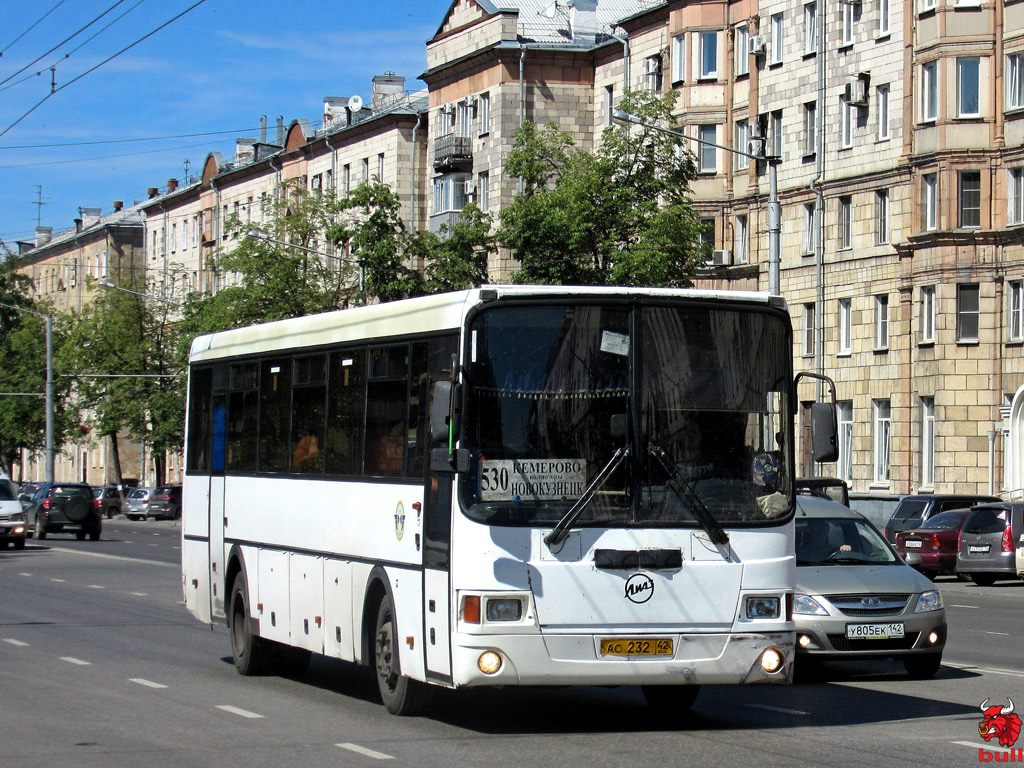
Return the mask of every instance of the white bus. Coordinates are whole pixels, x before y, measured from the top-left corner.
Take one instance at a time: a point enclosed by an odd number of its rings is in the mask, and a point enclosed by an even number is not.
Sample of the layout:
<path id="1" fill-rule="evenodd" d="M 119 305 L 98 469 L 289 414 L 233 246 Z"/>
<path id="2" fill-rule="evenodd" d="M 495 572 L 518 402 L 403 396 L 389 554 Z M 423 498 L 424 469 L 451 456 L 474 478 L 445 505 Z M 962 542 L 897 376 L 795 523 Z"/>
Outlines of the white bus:
<path id="1" fill-rule="evenodd" d="M 191 349 L 183 519 L 183 584 L 186 606 L 200 621 L 227 624 L 239 673 L 303 673 L 311 652 L 375 667 L 383 703 L 392 714 L 411 714 L 423 706 L 431 684 L 452 688 L 487 685 L 640 685 L 652 707 L 688 708 L 702 684 L 790 682 L 795 639 L 792 621 L 795 385 L 792 369 L 792 331 L 785 302 L 763 294 L 666 289 L 487 286 L 477 289 L 298 318 L 198 337 Z M 834 408 L 813 408 L 814 439 L 825 455 L 835 443 Z"/>

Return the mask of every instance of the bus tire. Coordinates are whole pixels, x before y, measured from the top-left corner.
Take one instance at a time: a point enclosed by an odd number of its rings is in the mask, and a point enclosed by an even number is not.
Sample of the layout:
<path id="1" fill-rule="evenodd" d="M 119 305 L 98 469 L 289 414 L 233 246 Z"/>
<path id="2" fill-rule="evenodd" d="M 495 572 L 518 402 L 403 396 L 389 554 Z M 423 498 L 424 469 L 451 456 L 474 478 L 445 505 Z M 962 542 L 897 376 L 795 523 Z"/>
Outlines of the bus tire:
<path id="1" fill-rule="evenodd" d="M 399 663 L 398 651 L 395 641 L 395 626 L 393 609 L 390 597 L 386 594 L 382 599 L 378 610 L 374 636 L 374 663 L 377 680 L 382 702 L 389 713 L 403 716 L 414 715 L 422 710 L 426 702 L 427 692 L 424 684 L 402 675 Z"/>
<path id="2" fill-rule="evenodd" d="M 644 685 L 640 687 L 650 708 L 655 710 L 662 714 L 670 713 L 676 711 L 686 711 L 693 705 L 700 691 L 700 685 Z"/>
<path id="3" fill-rule="evenodd" d="M 229 632 L 231 639 L 233 660 L 237 670 L 243 676 L 263 675 L 269 671 L 270 656 L 267 642 L 253 634 L 248 607 L 249 603 L 244 575 L 240 572 L 236 576 L 231 593 L 229 617 Z"/>

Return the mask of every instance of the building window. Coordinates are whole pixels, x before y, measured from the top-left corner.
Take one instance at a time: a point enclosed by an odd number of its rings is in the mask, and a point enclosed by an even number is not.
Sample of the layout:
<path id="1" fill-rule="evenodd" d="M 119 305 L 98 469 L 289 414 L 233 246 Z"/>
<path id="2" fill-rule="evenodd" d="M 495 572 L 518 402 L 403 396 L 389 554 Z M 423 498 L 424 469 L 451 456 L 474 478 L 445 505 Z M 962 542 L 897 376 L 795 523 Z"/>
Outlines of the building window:
<path id="1" fill-rule="evenodd" d="M 362 169 L 362 183 L 366 185 L 369 181 L 369 173 L 370 163 L 369 158 L 363 158 L 361 163 Z"/>
<path id="2" fill-rule="evenodd" d="M 840 478 L 848 483 L 852 482 L 853 478 L 852 473 L 853 413 L 853 401 L 838 401 L 837 408 L 839 435 L 839 457 L 837 469 Z"/>
<path id="3" fill-rule="evenodd" d="M 456 113 L 456 131 L 458 136 L 467 138 L 471 136 L 473 113 L 473 109 L 466 101 L 458 102 Z"/>
<path id="4" fill-rule="evenodd" d="M 979 340 L 980 315 L 980 289 L 978 284 L 959 284 L 957 288 L 957 342 L 975 342 Z"/>
<path id="5" fill-rule="evenodd" d="M 920 343 L 931 343 L 935 341 L 936 310 L 936 291 L 935 286 L 922 286 L 920 296 Z"/>
<path id="6" fill-rule="evenodd" d="M 697 242 L 698 247 L 706 250 L 709 256 L 711 251 L 715 249 L 716 239 L 716 235 L 715 226 L 716 222 L 714 217 L 699 217 L 699 223 L 700 229 Z"/>
<path id="7" fill-rule="evenodd" d="M 875 350 L 882 350 L 888 349 L 889 343 L 889 297 L 885 294 L 875 295 Z"/>
<path id="8" fill-rule="evenodd" d="M 671 49 L 672 65 L 672 77 L 673 83 L 679 83 L 685 81 L 685 67 L 686 63 L 685 54 L 685 35 L 681 34 L 673 37 Z"/>
<path id="9" fill-rule="evenodd" d="M 699 171 L 703 173 L 717 173 L 717 156 L 715 144 L 717 144 L 717 126 L 713 125 L 698 125 L 699 153 Z"/>
<path id="10" fill-rule="evenodd" d="M 937 119 L 938 109 L 938 89 L 937 84 L 938 64 L 935 60 L 922 64 L 921 70 L 922 74 L 921 91 L 921 121 L 931 121 Z"/>
<path id="11" fill-rule="evenodd" d="M 889 189 L 877 190 L 875 196 L 875 242 L 879 245 L 888 243 L 890 238 L 890 216 L 889 193 Z"/>
<path id="12" fill-rule="evenodd" d="M 803 205 L 802 244 L 802 251 L 805 255 L 815 253 L 816 240 L 815 207 L 815 203 L 811 203 Z"/>
<path id="13" fill-rule="evenodd" d="M 377 178 L 378 182 L 383 183 L 384 179 L 385 159 L 385 153 L 379 153 L 377 159 Z"/>
<path id="14" fill-rule="evenodd" d="M 482 211 L 487 212 L 490 206 L 489 172 L 481 172 L 478 176 L 478 190 L 477 197 L 479 206 Z"/>
<path id="15" fill-rule="evenodd" d="M 735 64 L 735 75 L 740 76 L 749 74 L 749 32 L 747 24 L 736 26 L 735 33 L 734 44 L 736 57 Z"/>
<path id="16" fill-rule="evenodd" d="M 1019 224 L 1024 223 L 1024 167 L 1017 167 L 1008 170 L 1008 204 L 1007 219 L 1009 224 Z"/>
<path id="17" fill-rule="evenodd" d="M 935 434 L 935 414 L 934 397 L 921 397 L 921 429 L 920 450 L 921 486 L 932 486 L 934 482 L 934 456 Z"/>
<path id="18" fill-rule="evenodd" d="M 889 34 L 890 30 L 890 0 L 878 0 L 878 24 L 876 32 L 876 36 L 883 36 Z"/>
<path id="19" fill-rule="evenodd" d="M 957 59 L 957 93 L 958 117 L 976 117 L 980 115 L 980 87 L 979 80 L 981 59 L 977 57 L 963 57 Z"/>
<path id="20" fill-rule="evenodd" d="M 840 104 L 840 121 L 841 143 L 841 148 L 850 148 L 853 144 L 853 128 L 855 117 L 855 106 L 850 103 L 843 97 Z"/>
<path id="21" fill-rule="evenodd" d="M 660 55 L 646 58 L 644 62 L 645 84 L 646 90 L 655 93 L 660 93 L 663 89 L 662 61 Z"/>
<path id="22" fill-rule="evenodd" d="M 744 119 L 736 121 L 735 128 L 735 148 L 738 153 L 734 155 L 736 168 L 741 170 L 749 168 L 749 156 L 746 154 L 749 149 L 749 124 L 748 120 Z"/>
<path id="23" fill-rule="evenodd" d="M 920 0 L 920 8 L 922 12 L 933 10 L 937 7 L 937 0 Z"/>
<path id="24" fill-rule="evenodd" d="M 814 54 L 817 50 L 817 8 L 816 3 L 809 3 L 804 5 L 804 54 Z"/>
<path id="25" fill-rule="evenodd" d="M 439 214 L 448 212 L 461 211 L 466 205 L 465 192 L 466 182 L 468 178 L 465 174 L 442 176 L 434 179 L 433 190 L 433 214 Z"/>
<path id="26" fill-rule="evenodd" d="M 747 215 L 737 215 L 735 221 L 733 251 L 734 251 L 734 263 L 739 264 L 746 264 L 748 261 L 748 219 Z"/>
<path id="27" fill-rule="evenodd" d="M 481 135 L 489 134 L 490 129 L 490 122 L 491 118 L 490 111 L 490 97 L 489 93 L 481 93 L 478 98 L 478 117 L 480 125 L 479 130 Z"/>
<path id="28" fill-rule="evenodd" d="M 873 400 L 874 428 L 874 482 L 888 482 L 890 478 L 891 419 L 891 404 L 889 399 Z"/>
<path id="29" fill-rule="evenodd" d="M 839 198 L 839 249 L 848 249 L 852 248 L 852 236 L 853 212 L 852 197 L 848 196 L 843 196 Z"/>
<path id="30" fill-rule="evenodd" d="M 931 231 L 937 229 L 938 223 L 938 201 L 937 174 L 931 173 L 922 175 L 922 199 L 923 229 L 927 231 Z"/>
<path id="31" fill-rule="evenodd" d="M 808 303 L 804 305 L 803 318 L 803 332 L 802 336 L 803 344 L 803 355 L 806 357 L 814 356 L 815 352 L 815 336 L 816 318 L 815 303 Z"/>
<path id="32" fill-rule="evenodd" d="M 855 10 L 859 10 L 859 3 L 856 7 L 853 3 L 842 3 L 841 45 L 853 45 Z"/>
<path id="33" fill-rule="evenodd" d="M 852 351 L 852 300 L 849 298 L 843 298 L 838 300 L 838 350 L 839 354 L 850 354 Z"/>
<path id="34" fill-rule="evenodd" d="M 803 149 L 804 156 L 814 155 L 816 151 L 816 132 L 817 128 L 816 117 L 816 102 L 809 102 L 804 104 Z"/>
<path id="35" fill-rule="evenodd" d="M 1009 110 L 1024 107 L 1024 77 L 1021 76 L 1024 69 L 1024 53 L 1014 53 L 1006 55 L 1006 67 L 1005 71 L 1006 91 L 1005 108 Z"/>
<path id="36" fill-rule="evenodd" d="M 718 33 L 714 31 L 700 33 L 700 79 L 717 79 L 717 49 Z"/>
<path id="37" fill-rule="evenodd" d="M 890 90 L 890 86 L 887 84 L 876 87 L 876 111 L 878 123 L 878 131 L 877 135 L 879 140 L 887 140 L 891 138 L 890 127 L 889 106 Z"/>
<path id="38" fill-rule="evenodd" d="M 343 192 L 347 194 L 351 191 L 351 169 L 350 164 L 345 164 L 343 167 Z"/>
<path id="39" fill-rule="evenodd" d="M 958 216 L 958 226 L 962 228 L 979 228 L 981 224 L 981 171 L 961 171 L 959 175 Z"/>
<path id="40" fill-rule="evenodd" d="M 613 113 L 615 109 L 614 100 L 614 87 L 610 85 L 605 87 L 605 106 L 604 127 L 610 127 L 614 125 L 613 118 Z"/>
<path id="41" fill-rule="evenodd" d="M 1009 281 L 1008 286 L 1008 338 L 1012 341 L 1024 341 L 1024 281 Z"/>
<path id="42" fill-rule="evenodd" d="M 780 64 L 783 62 L 784 50 L 784 13 L 772 14 L 770 21 L 770 55 L 769 64 Z"/>

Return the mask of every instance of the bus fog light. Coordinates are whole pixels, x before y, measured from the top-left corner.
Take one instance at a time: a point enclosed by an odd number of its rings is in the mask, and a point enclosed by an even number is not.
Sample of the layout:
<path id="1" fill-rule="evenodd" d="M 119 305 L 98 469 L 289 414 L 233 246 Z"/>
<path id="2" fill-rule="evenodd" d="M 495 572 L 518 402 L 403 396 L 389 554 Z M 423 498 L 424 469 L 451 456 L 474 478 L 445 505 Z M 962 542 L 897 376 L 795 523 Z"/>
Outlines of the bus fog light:
<path id="1" fill-rule="evenodd" d="M 769 648 L 764 651 L 761 656 L 761 666 L 764 671 L 768 673 L 774 673 L 778 671 L 782 668 L 784 660 L 783 654 L 775 648 Z"/>
<path id="2" fill-rule="evenodd" d="M 502 622 L 517 621 L 521 620 L 523 612 L 522 607 L 522 601 L 518 599 L 496 598 L 491 598 L 486 601 L 486 621 Z"/>
<path id="3" fill-rule="evenodd" d="M 478 666 L 481 672 L 488 675 L 496 674 L 500 669 L 502 665 L 502 658 L 496 651 L 485 651 L 480 656 L 478 660 Z"/>

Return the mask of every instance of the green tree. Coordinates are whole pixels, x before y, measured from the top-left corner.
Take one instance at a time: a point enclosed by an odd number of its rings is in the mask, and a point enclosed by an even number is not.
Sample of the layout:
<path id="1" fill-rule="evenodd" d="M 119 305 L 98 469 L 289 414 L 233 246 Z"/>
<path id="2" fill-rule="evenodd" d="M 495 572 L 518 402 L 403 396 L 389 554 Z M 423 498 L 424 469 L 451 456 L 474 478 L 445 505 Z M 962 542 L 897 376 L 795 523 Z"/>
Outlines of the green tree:
<path id="1" fill-rule="evenodd" d="M 517 133 L 506 167 L 509 174 L 523 178 L 523 192 L 502 213 L 498 238 L 523 265 L 513 279 L 525 283 L 601 285 L 688 285 L 698 266 L 706 259 L 708 246 L 697 244 L 702 225 L 688 195 L 688 184 L 697 176 L 693 154 L 684 149 L 684 139 L 638 125 L 626 130 L 607 128 L 595 154 L 577 148 L 570 134 L 552 124 L 542 129 L 527 122 Z M 676 93 L 659 94 L 628 93 L 620 106 L 649 125 L 669 125 Z"/>
<path id="2" fill-rule="evenodd" d="M 426 259 L 424 288 L 426 293 L 438 293 L 472 288 L 488 282 L 488 261 L 495 248 L 491 233 L 492 221 L 490 216 L 482 211 L 476 204 L 470 203 L 463 209 L 457 222 L 452 225 L 442 224 L 440 238 L 427 230 L 418 234 Z"/>

